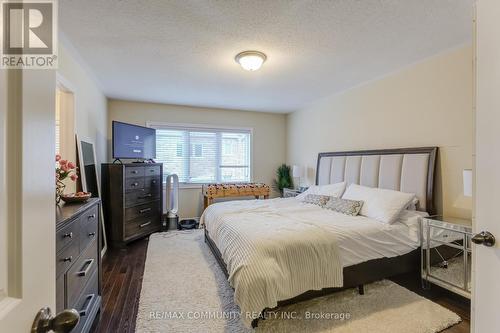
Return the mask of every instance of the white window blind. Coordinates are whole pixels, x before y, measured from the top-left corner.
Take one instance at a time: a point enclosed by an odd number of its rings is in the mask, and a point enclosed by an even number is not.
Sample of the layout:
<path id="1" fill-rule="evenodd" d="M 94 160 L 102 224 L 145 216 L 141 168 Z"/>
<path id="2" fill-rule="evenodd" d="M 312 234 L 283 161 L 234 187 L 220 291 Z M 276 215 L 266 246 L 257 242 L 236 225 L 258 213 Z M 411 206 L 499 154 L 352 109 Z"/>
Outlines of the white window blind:
<path id="1" fill-rule="evenodd" d="M 55 112 L 55 138 L 56 154 L 60 154 L 61 152 L 61 117 L 60 102 L 61 94 L 59 89 L 56 90 Z"/>
<path id="2" fill-rule="evenodd" d="M 251 129 L 214 128 L 180 125 L 168 125 L 152 123 L 148 125 L 156 130 L 156 161 L 164 164 L 164 177 L 174 173 L 178 175 L 180 182 L 197 184 L 208 183 L 249 182 L 251 178 Z"/>

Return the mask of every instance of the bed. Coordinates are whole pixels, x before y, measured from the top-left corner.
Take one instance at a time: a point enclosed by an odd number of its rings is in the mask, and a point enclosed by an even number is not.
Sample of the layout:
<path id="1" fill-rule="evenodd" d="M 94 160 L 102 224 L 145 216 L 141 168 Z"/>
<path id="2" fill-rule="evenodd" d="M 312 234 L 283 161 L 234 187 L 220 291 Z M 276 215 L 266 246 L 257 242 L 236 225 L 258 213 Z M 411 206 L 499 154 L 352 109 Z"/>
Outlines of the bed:
<path id="1" fill-rule="evenodd" d="M 419 214 L 433 214 L 434 173 L 437 148 L 433 147 L 320 153 L 317 162 L 316 186 L 343 182 L 416 194 L 419 203 L 417 210 L 406 222 L 386 225 L 363 216 L 349 216 L 329 211 L 317 206 L 303 203 L 295 198 L 228 202 L 212 205 L 203 213 L 202 220 L 205 230 L 205 239 L 235 292 L 235 302 L 241 307 L 243 323 L 255 327 L 266 309 L 312 298 L 346 288 L 358 287 L 363 294 L 363 285 L 384 278 L 418 269 L 420 260 L 419 255 L 420 238 L 418 222 L 415 216 Z"/>

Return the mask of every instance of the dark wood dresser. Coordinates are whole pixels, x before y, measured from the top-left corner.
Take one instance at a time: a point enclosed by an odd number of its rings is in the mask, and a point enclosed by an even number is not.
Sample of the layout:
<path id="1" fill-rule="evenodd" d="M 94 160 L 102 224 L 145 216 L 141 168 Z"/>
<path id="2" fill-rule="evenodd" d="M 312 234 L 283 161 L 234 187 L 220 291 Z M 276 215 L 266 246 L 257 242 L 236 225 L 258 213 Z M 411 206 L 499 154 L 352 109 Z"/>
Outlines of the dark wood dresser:
<path id="1" fill-rule="evenodd" d="M 56 307 L 59 312 L 66 308 L 76 309 L 80 315 L 80 320 L 72 333 L 89 332 L 93 322 L 101 307 L 101 267 L 100 244 L 101 240 L 100 219 L 100 199 L 92 198 L 85 203 L 79 204 L 64 204 L 56 207 Z"/>
<path id="2" fill-rule="evenodd" d="M 143 237 L 160 230 L 162 225 L 163 197 L 162 183 L 163 175 L 163 165 L 159 163 L 131 163 L 129 164 L 102 164 L 102 194 L 107 236 L 111 245 L 120 247 L 131 241 Z"/>

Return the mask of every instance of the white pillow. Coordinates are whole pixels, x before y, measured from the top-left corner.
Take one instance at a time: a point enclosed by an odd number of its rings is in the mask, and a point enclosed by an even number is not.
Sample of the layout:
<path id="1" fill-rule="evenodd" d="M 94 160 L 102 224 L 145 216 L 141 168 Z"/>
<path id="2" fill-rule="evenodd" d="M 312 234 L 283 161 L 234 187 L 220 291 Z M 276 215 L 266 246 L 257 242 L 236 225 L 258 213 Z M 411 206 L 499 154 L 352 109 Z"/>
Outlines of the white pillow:
<path id="1" fill-rule="evenodd" d="M 341 197 L 345 190 L 346 186 L 345 181 L 340 183 L 331 184 L 325 185 L 315 185 L 311 186 L 304 192 L 295 197 L 302 202 L 306 195 L 310 194 L 330 196 L 338 198 Z"/>
<path id="2" fill-rule="evenodd" d="M 409 203 L 407 207 L 405 207 L 406 210 L 415 211 L 416 211 L 419 205 L 419 199 L 416 197 L 414 197 L 412 201 Z"/>
<path id="3" fill-rule="evenodd" d="M 356 200 L 362 200 L 364 203 L 359 214 L 386 223 L 394 223 L 403 209 L 408 206 L 415 197 L 415 194 L 407 193 L 384 189 L 367 187 L 355 184 L 351 184 L 347 189 L 342 197 L 343 199 Z"/>
<path id="4" fill-rule="evenodd" d="M 401 223 L 407 226 L 411 226 L 419 223 L 419 218 L 426 217 L 430 215 L 426 212 L 419 211 L 413 210 L 403 210 L 398 217 L 395 222 L 396 223 Z"/>

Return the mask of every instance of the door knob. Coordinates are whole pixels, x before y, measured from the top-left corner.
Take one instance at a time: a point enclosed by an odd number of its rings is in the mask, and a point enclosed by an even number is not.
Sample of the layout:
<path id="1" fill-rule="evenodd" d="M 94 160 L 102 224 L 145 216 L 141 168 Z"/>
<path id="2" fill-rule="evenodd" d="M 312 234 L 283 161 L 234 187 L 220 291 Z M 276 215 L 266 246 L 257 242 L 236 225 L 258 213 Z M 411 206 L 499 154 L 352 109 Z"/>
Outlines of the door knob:
<path id="1" fill-rule="evenodd" d="M 66 309 L 61 312 L 54 317 L 51 312 L 50 308 L 46 307 L 41 309 L 37 314 L 34 321 L 31 329 L 31 333 L 44 333 L 48 332 L 52 330 L 56 333 L 68 333 L 78 324 L 80 317 L 79 313 L 74 309 Z"/>
<path id="2" fill-rule="evenodd" d="M 488 247 L 492 247 L 495 243 L 495 238 L 490 232 L 486 231 L 483 231 L 478 234 L 474 235 L 471 240 L 473 243 L 478 244 L 482 244 Z"/>

